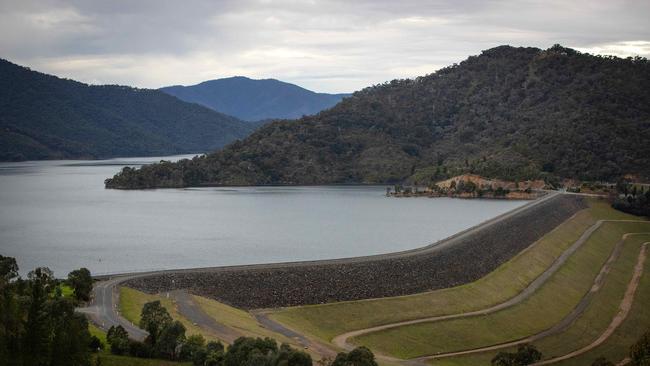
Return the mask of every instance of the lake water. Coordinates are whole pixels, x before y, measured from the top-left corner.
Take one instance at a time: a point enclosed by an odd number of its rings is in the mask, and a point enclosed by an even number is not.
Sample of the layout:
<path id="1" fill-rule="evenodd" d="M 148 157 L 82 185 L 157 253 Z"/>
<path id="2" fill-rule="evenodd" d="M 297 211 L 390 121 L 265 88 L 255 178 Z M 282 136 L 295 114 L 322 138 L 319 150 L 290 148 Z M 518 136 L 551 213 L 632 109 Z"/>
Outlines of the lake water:
<path id="1" fill-rule="evenodd" d="M 286 261 L 336 258 L 392 252 L 420 247 L 444 238 L 522 205 L 524 201 L 471 200 L 440 198 L 385 198 L 385 186 L 250 187 L 232 188 L 202 188 L 135 191 L 105 190 L 102 182 L 126 165 L 135 166 L 161 158 L 130 158 L 99 161 L 57 161 L 0 163 L 0 254 L 16 257 L 23 275 L 36 266 L 48 266 L 60 277 L 65 277 L 71 269 L 88 267 L 94 274 Z"/>

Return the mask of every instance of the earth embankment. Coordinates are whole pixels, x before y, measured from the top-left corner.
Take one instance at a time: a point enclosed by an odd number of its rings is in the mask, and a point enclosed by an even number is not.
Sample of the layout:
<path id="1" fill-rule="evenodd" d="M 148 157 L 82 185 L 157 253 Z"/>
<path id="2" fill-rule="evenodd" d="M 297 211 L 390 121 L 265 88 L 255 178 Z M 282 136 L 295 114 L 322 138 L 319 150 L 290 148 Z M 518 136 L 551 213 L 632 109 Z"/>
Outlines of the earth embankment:
<path id="1" fill-rule="evenodd" d="M 489 273 L 587 205 L 581 196 L 554 194 L 524 208 L 516 210 L 497 219 L 440 242 L 416 250 L 375 256 L 319 261 L 201 269 L 189 271 L 170 271 L 135 277 L 126 281 L 125 285 L 150 293 L 182 289 L 245 309 L 267 308 L 404 295 L 455 286 L 474 281 Z"/>

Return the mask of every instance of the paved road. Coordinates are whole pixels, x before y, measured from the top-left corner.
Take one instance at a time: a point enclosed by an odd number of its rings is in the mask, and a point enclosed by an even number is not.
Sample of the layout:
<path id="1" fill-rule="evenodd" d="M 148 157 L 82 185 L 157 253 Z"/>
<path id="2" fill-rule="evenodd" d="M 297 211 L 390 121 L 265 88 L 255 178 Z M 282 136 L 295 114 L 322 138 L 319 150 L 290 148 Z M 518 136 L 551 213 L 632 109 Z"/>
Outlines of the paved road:
<path id="1" fill-rule="evenodd" d="M 136 340 L 141 341 L 145 339 L 148 333 L 130 322 L 121 316 L 118 312 L 117 304 L 119 303 L 119 295 L 117 291 L 117 285 L 128 278 L 122 277 L 117 277 L 99 282 L 94 285 L 92 296 L 92 300 L 88 307 L 82 308 L 78 308 L 77 311 L 88 315 L 95 324 L 106 331 L 112 326 L 122 325 L 129 334 L 130 338 Z"/>

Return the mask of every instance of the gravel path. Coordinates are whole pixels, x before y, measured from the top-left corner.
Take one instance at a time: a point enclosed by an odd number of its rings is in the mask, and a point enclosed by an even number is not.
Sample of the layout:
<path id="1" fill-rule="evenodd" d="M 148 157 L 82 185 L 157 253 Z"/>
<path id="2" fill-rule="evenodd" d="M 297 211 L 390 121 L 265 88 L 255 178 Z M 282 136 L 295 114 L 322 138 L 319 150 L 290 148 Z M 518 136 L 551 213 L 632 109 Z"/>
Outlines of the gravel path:
<path id="1" fill-rule="evenodd" d="M 242 336 L 242 333 L 218 322 L 214 318 L 209 315 L 196 303 L 191 295 L 185 291 L 181 290 L 177 290 L 169 292 L 170 297 L 174 300 L 180 314 L 194 324 L 217 337 L 219 339 L 227 343 L 232 344 L 234 340 Z"/>

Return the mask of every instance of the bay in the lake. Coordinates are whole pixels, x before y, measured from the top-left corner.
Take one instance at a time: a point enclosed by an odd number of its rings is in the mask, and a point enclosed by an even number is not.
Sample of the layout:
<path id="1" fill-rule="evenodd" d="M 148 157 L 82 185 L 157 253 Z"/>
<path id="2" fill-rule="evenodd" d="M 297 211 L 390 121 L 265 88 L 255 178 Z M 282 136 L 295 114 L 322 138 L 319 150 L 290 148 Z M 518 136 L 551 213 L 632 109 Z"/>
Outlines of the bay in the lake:
<path id="1" fill-rule="evenodd" d="M 162 158 L 127 158 L 98 161 L 49 161 L 0 164 L 0 254 L 16 257 L 23 275 L 37 266 L 49 266 L 58 277 L 65 277 L 70 270 L 85 266 L 95 274 L 117 273 L 138 271 L 335 258 L 392 252 L 420 247 L 444 238 L 522 205 L 523 201 L 450 199 L 446 198 L 390 198 L 385 196 L 386 186 L 342 186 L 198 188 L 133 191 L 105 190 L 102 182 L 126 165 L 135 166 Z"/>

